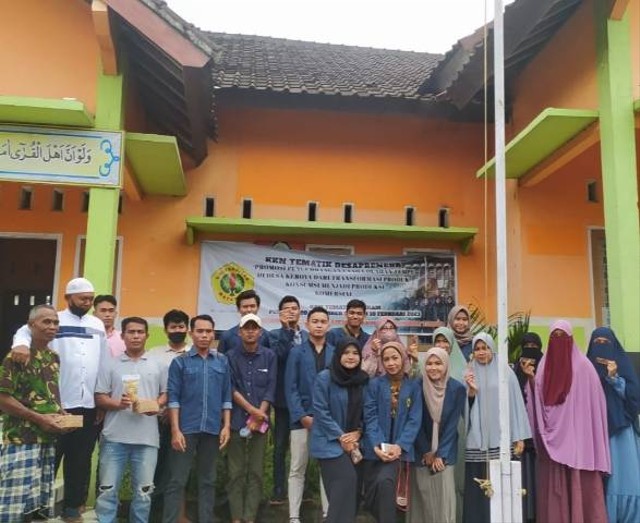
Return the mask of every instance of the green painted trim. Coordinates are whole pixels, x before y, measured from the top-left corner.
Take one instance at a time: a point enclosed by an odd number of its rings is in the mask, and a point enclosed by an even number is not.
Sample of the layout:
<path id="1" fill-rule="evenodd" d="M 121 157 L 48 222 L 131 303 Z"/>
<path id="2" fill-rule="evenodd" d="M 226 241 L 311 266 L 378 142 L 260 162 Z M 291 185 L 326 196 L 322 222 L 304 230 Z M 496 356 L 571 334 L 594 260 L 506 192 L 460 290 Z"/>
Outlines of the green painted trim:
<path id="1" fill-rule="evenodd" d="M 190 217 L 186 219 L 187 231 L 187 242 L 192 245 L 195 240 L 194 232 L 229 234 L 244 234 L 278 236 L 301 236 L 306 235 L 340 237 L 388 238 L 407 240 L 424 240 L 447 241 L 460 243 L 464 253 L 468 252 L 470 245 L 478 231 L 478 228 L 444 228 L 434 227 L 400 226 L 384 224 L 369 224 L 314 222 L 303 222 L 278 220 L 233 219 L 224 218 Z"/>
<path id="2" fill-rule="evenodd" d="M 83 275 L 93 283 L 97 294 L 112 294 L 116 242 L 118 219 L 119 189 L 91 188 L 90 195 L 86 239 L 86 244 Z"/>
<path id="3" fill-rule="evenodd" d="M 90 192 L 90 197 L 87 224 L 85 258 L 83 275 L 93 282 L 96 293 L 113 293 L 113 282 L 120 190 L 114 189 L 92 188 Z M 107 130 L 121 130 L 123 125 L 124 89 L 123 76 L 109 76 L 99 73 L 98 86 L 96 124 L 99 128 Z"/>
<path id="4" fill-rule="evenodd" d="M 598 120 L 598 111 L 591 110 L 546 108 L 535 118 L 513 139 L 506 145 L 506 160 L 507 178 L 519 178 L 525 174 L 593 123 Z M 495 157 L 477 171 L 476 176 L 480 178 L 486 175 L 495 176 Z"/>
<path id="5" fill-rule="evenodd" d="M 145 194 L 156 195 L 183 196 L 187 194 L 187 185 L 180 157 L 177 141 L 174 136 L 134 133 L 127 133 L 125 145 L 127 157 L 140 187 Z"/>
<path id="6" fill-rule="evenodd" d="M 94 118 L 86 109 L 83 102 L 73 99 L 53 99 L 9 96 L 0 96 L 0 122 L 36 125 L 48 125 L 72 127 L 94 127 Z"/>
<path id="7" fill-rule="evenodd" d="M 608 20 L 608 0 L 597 0 L 595 18 L 597 26 L 597 64 L 600 110 L 600 137 L 606 243 L 608 284 L 611 325 L 627 350 L 640 352 L 640 321 L 640 218 L 638 208 L 638 185 L 636 155 L 635 110 L 637 106 L 633 98 L 633 59 L 631 35 L 628 11 L 621 21 Z"/>

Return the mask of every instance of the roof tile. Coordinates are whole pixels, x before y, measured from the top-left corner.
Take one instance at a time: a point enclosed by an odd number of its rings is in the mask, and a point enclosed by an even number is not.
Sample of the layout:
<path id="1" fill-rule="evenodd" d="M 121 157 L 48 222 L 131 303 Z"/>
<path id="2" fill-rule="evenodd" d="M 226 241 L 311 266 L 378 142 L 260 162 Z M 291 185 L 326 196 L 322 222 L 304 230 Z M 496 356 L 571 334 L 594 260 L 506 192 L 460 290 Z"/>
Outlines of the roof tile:
<path id="1" fill-rule="evenodd" d="M 204 32 L 213 47 L 221 50 L 213 65 L 214 84 L 221 88 L 251 88 L 275 92 L 303 92 L 317 94 L 336 94 L 344 96 L 404 98 L 415 99 L 432 97 L 418 94 L 418 88 L 443 56 L 436 54 L 318 43 L 267 37 Z"/>

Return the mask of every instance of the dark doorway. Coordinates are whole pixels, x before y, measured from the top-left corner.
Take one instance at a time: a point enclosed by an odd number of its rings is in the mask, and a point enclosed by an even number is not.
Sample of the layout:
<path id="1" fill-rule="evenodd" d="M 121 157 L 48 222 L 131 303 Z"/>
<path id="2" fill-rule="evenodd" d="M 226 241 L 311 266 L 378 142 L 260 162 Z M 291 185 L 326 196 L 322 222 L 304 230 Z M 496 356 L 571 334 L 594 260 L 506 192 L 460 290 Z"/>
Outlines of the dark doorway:
<path id="1" fill-rule="evenodd" d="M 26 323 L 29 310 L 35 305 L 45 303 L 51 303 L 53 292 L 56 262 L 57 241 L 53 239 L 21 238 L 0 238 L 0 357 L 4 358 L 11 346 L 12 337 L 17 328 Z"/>

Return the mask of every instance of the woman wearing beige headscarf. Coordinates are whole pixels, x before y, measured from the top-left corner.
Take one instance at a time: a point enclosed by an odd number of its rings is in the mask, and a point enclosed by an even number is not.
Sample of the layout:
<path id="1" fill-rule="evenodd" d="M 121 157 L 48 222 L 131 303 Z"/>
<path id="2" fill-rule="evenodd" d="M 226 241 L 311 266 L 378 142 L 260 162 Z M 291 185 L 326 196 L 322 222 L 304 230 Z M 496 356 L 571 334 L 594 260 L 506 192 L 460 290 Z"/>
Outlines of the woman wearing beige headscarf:
<path id="1" fill-rule="evenodd" d="M 433 347 L 427 351 L 425 363 L 422 370 L 423 408 L 421 427 L 415 442 L 415 460 L 411 472 L 409 513 L 407 523 L 421 523 L 427 521 L 446 523 L 454 523 L 456 519 L 456 496 L 453 467 L 458 457 L 458 422 L 463 413 L 466 394 L 464 385 L 449 376 L 449 354 L 444 348 Z"/>

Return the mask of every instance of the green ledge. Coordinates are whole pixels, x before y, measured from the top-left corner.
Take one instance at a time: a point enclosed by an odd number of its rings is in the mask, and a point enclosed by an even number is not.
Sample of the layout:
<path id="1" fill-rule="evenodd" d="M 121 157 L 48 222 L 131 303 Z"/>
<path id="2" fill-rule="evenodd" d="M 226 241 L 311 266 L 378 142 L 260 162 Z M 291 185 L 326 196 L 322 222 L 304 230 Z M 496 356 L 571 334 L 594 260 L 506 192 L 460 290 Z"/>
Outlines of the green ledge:
<path id="1" fill-rule="evenodd" d="M 320 236 L 365 238 L 377 238 L 411 240 L 440 241 L 454 242 L 460 244 L 462 253 L 468 253 L 478 228 L 444 228 L 434 227 L 400 226 L 380 224 L 341 223 L 319 222 L 304 222 L 277 220 L 239 219 L 199 217 L 190 217 L 186 219 L 187 233 L 187 244 L 192 245 L 195 241 L 195 233 L 242 234 L 277 237 L 292 236 Z"/>
<path id="2" fill-rule="evenodd" d="M 14 123 L 36 125 L 46 125 L 72 127 L 81 127 L 85 128 L 94 126 L 94 118 L 86 109 L 82 102 L 74 99 L 52 99 L 6 96 L 0 96 L 0 123 Z"/>
<path id="3" fill-rule="evenodd" d="M 127 160 L 133 171 L 133 176 L 137 181 L 143 193 L 150 195 L 183 196 L 187 194 L 187 185 L 180 157 L 176 138 L 171 136 L 135 133 L 127 132 L 125 146 Z"/>
<path id="4" fill-rule="evenodd" d="M 592 110 L 562 109 L 548 108 L 543 111 L 523 130 L 512 140 L 506 145 L 506 178 L 519 178 L 525 174 L 589 126 L 598 120 L 598 111 Z M 480 178 L 486 175 L 495 176 L 495 157 L 477 171 L 476 176 Z"/>

